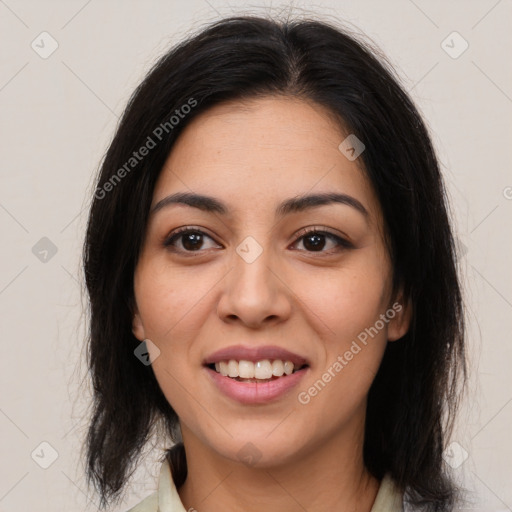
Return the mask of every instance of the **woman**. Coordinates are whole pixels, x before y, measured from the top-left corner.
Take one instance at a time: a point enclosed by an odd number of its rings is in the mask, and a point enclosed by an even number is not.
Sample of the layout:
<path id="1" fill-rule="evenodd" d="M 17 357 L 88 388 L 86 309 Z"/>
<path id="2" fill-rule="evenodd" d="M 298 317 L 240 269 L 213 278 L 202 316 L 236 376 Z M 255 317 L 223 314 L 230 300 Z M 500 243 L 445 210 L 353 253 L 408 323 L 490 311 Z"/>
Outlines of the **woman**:
<path id="1" fill-rule="evenodd" d="M 279 22 L 256 17 L 223 19 L 173 49 L 159 61 L 133 94 L 103 163 L 91 209 L 84 249 L 84 265 L 91 306 L 89 360 L 96 399 L 86 445 L 89 480 L 98 488 L 102 507 L 118 497 L 151 433 L 174 442 L 162 461 L 158 490 L 131 510 L 136 511 L 292 510 L 323 511 L 453 510 L 458 493 L 442 459 L 465 376 L 463 308 L 453 239 L 442 180 L 428 132 L 417 110 L 390 71 L 368 46 L 330 24 L 310 20 Z"/>

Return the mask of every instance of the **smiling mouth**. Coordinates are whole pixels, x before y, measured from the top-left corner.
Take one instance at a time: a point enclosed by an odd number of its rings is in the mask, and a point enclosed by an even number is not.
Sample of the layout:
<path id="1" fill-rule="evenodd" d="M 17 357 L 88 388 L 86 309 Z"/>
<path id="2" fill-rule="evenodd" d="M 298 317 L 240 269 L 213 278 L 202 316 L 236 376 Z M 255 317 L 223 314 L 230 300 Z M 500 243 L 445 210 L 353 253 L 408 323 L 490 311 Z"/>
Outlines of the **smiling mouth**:
<path id="1" fill-rule="evenodd" d="M 255 362 L 244 360 L 239 361 L 231 359 L 217 362 L 206 365 L 207 367 L 225 377 L 228 377 L 238 382 L 255 383 L 262 383 L 274 381 L 288 376 L 307 368 L 307 364 L 299 365 L 287 360 L 281 360 L 277 359 L 273 360 L 266 359 Z"/>

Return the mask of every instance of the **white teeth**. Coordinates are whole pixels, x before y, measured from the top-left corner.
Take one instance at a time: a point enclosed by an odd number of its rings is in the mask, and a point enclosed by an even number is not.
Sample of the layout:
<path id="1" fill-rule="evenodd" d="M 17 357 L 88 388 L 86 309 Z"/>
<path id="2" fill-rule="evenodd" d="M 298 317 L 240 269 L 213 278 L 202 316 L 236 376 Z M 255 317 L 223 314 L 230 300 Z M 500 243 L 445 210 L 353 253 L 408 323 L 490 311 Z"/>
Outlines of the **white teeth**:
<path id="1" fill-rule="evenodd" d="M 238 366 L 239 370 L 238 370 L 240 379 L 241 378 L 253 378 L 255 377 L 254 372 L 254 362 L 242 360 L 238 362 Z"/>
<path id="2" fill-rule="evenodd" d="M 222 361 L 215 363 L 215 370 L 223 376 L 228 376 L 232 378 L 270 380 L 273 376 L 278 377 L 285 375 L 291 375 L 294 371 L 299 369 L 301 365 L 294 365 L 292 361 L 274 360 L 272 361 L 267 359 L 255 362 L 244 360 L 237 361 L 232 359 L 228 361 Z"/>
<path id="3" fill-rule="evenodd" d="M 234 360 L 229 360 L 228 365 L 228 376 L 234 378 L 239 376 L 239 368 L 238 363 Z"/>
<path id="4" fill-rule="evenodd" d="M 269 360 L 265 360 L 259 361 L 254 365 L 254 377 L 257 379 L 270 379 L 273 374 L 272 370 L 272 366 Z"/>
<path id="5" fill-rule="evenodd" d="M 225 361 L 221 361 L 220 364 L 220 371 L 221 375 L 226 376 L 228 376 L 228 365 Z"/>
<path id="6" fill-rule="evenodd" d="M 272 364 L 272 371 L 273 375 L 279 377 L 283 375 L 284 373 L 284 363 L 280 360 L 274 360 Z"/>

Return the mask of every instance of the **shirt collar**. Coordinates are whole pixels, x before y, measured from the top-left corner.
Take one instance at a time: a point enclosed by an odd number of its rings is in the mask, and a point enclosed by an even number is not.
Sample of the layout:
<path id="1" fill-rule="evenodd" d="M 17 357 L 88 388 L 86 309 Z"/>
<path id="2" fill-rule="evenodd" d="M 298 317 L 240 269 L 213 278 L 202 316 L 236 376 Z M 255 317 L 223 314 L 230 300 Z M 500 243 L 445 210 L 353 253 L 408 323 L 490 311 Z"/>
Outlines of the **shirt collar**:
<path id="1" fill-rule="evenodd" d="M 376 498 L 372 507 L 371 512 L 403 512 L 403 498 L 402 493 L 400 493 L 396 485 L 388 473 L 386 474 L 382 480 Z"/>
<path id="2" fill-rule="evenodd" d="M 168 460 L 166 457 L 161 466 L 159 478 L 158 493 L 158 512 L 186 512 L 179 495 L 173 480 Z"/>

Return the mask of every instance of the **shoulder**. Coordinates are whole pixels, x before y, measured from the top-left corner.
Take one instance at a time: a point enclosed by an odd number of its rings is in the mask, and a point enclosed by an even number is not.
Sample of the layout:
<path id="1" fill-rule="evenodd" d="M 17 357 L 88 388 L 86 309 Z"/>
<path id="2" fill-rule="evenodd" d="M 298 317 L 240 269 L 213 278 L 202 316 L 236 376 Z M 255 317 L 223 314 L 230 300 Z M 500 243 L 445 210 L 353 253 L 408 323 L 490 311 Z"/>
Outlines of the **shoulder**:
<path id="1" fill-rule="evenodd" d="M 148 496 L 140 502 L 133 507 L 126 512 L 158 512 L 158 491 L 155 492 Z"/>

